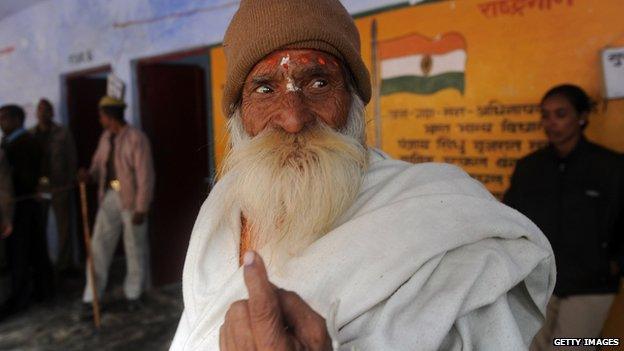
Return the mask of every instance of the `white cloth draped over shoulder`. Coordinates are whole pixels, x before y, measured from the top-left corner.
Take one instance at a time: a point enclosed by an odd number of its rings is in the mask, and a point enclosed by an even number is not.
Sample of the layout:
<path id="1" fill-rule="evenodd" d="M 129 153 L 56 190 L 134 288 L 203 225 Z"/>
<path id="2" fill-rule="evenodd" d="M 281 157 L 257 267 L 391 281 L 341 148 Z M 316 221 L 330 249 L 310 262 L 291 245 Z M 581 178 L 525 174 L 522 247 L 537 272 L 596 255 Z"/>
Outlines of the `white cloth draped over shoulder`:
<path id="1" fill-rule="evenodd" d="M 542 323 L 546 305 L 555 284 L 554 258 L 549 243 L 537 227 L 520 213 L 501 204 L 479 183 L 455 166 L 434 163 L 414 165 L 391 159 L 379 151 L 370 150 L 371 163 L 356 201 L 330 232 L 315 242 L 300 255 L 288 261 L 280 273 L 269 272 L 270 279 L 277 286 L 296 292 L 327 321 L 329 331 L 339 350 L 525 350 Z M 215 187 L 199 213 L 189 246 L 183 274 L 184 309 L 171 350 L 218 350 L 219 328 L 231 303 L 248 297 L 239 265 L 239 231 L 233 231 L 227 221 L 240 222 L 240 213 L 224 213 L 222 195 L 229 190 L 227 175 Z"/>

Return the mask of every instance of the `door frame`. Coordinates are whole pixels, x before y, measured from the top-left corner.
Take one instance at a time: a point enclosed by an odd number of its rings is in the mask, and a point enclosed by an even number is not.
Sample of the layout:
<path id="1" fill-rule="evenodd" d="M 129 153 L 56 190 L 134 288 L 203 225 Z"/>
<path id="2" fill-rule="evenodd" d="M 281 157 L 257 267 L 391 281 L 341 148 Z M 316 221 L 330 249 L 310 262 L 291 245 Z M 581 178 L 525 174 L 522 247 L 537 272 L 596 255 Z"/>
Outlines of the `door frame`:
<path id="1" fill-rule="evenodd" d="M 200 46 L 144 57 L 135 59 L 131 61 L 132 81 L 131 87 L 132 91 L 133 110 L 132 112 L 136 117 L 135 121 L 140 128 L 142 123 L 141 119 L 140 82 L 139 72 L 142 65 L 160 63 L 164 63 L 181 59 L 191 56 L 205 56 L 208 69 L 205 71 L 206 81 L 206 94 L 207 142 L 209 146 L 207 155 L 208 159 L 209 177 L 213 180 L 216 174 L 216 164 L 213 119 L 214 121 L 212 91 L 212 59 L 210 54 L 211 50 L 214 46 Z"/>
<path id="2" fill-rule="evenodd" d="M 61 74 L 60 79 L 61 88 L 60 91 L 60 99 L 59 110 L 61 119 L 61 123 L 69 128 L 68 103 L 67 99 L 68 97 L 68 91 L 67 86 L 68 80 L 85 76 L 89 76 L 94 74 L 105 73 L 112 73 L 112 68 L 110 64 L 105 64 L 98 66 L 84 69 Z"/>
<path id="3" fill-rule="evenodd" d="M 144 64 L 157 63 L 170 61 L 179 59 L 184 58 L 190 56 L 195 56 L 206 55 L 210 60 L 210 47 L 203 46 L 194 48 L 186 49 L 179 51 L 175 51 L 137 59 L 132 62 L 138 66 Z M 133 71 L 138 72 L 137 69 Z"/>
<path id="4" fill-rule="evenodd" d="M 133 111 L 136 123 L 145 131 L 143 127 L 143 109 L 140 90 L 142 85 L 141 71 L 143 67 L 154 64 L 177 64 L 178 61 L 188 57 L 201 57 L 202 64 L 198 67 L 204 71 L 205 81 L 205 96 L 203 97 L 205 102 L 205 122 L 206 142 L 208 146 L 205 152 L 206 161 L 208 169 L 208 178 L 213 179 L 216 172 L 215 165 L 214 135 L 213 132 L 213 110 L 211 64 L 210 47 L 204 46 L 139 58 L 131 61 L 132 83 L 131 87 L 132 91 Z M 151 277 L 151 284 L 155 284 L 156 278 Z M 150 275 L 155 274 L 151 265 L 150 266 Z M 150 226 L 150 232 L 154 227 Z"/>
<path id="5" fill-rule="evenodd" d="M 98 66 L 64 73 L 60 75 L 60 100 L 59 105 L 60 121 L 62 125 L 71 130 L 69 114 L 68 95 L 68 83 L 71 79 L 91 76 L 97 74 L 108 73 L 112 72 L 112 68 L 110 64 L 106 64 Z M 86 254 L 84 251 L 84 242 L 82 239 L 82 223 L 83 219 L 77 206 L 78 200 L 77 195 L 75 192 L 72 204 L 72 219 L 70 223 L 70 231 L 74 246 L 74 250 L 72 259 L 76 259 L 83 264 L 86 259 Z M 90 230 L 93 230 L 95 216 L 98 206 L 95 202 L 89 204 L 89 222 Z M 92 200 L 98 196 L 93 197 L 95 186 L 89 186 L 88 191 Z M 74 136 L 75 143 L 78 139 Z"/>

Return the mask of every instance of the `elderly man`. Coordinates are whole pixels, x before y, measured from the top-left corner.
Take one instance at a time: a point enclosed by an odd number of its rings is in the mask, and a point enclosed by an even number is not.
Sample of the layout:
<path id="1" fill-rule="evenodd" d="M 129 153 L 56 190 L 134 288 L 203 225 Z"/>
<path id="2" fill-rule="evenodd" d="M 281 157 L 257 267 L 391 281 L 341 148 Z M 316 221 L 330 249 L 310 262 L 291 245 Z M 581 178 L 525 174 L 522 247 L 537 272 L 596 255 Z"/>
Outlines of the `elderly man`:
<path id="1" fill-rule="evenodd" d="M 36 126 L 32 127 L 29 131 L 39 142 L 43 151 L 43 156 L 41 168 L 41 176 L 39 180 L 40 188 L 44 192 L 49 190 L 53 191 L 50 201 L 45 203 L 44 215 L 47 219 L 48 209 L 51 205 L 55 217 L 57 226 L 59 255 L 56 264 L 59 270 L 69 269 L 71 265 L 71 249 L 70 226 L 71 193 L 70 188 L 75 180 L 77 165 L 77 159 L 75 146 L 72 135 L 68 129 L 53 122 L 54 112 L 51 102 L 46 99 L 41 99 L 37 106 L 37 116 L 38 122 Z"/>
<path id="2" fill-rule="evenodd" d="M 124 290 L 128 310 L 133 311 L 141 307 L 140 299 L 145 287 L 147 273 L 148 245 L 146 217 L 152 197 L 155 178 L 150 143 L 146 135 L 138 129 L 128 125 L 124 118 L 125 102 L 105 95 L 99 102 L 100 123 L 105 130 L 102 135 L 88 171 L 81 169 L 78 178 L 83 181 L 94 180 L 98 182 L 100 203 L 96 217 L 92 242 L 92 250 L 98 297 L 102 296 L 108 280 L 108 271 L 120 236 L 123 232 L 123 238 L 127 270 L 124 285 Z M 93 296 L 91 276 L 87 275 L 87 282 L 83 296 L 83 309 L 85 318 L 90 313 Z"/>
<path id="3" fill-rule="evenodd" d="M 554 285 L 554 264 L 550 246 L 533 222 L 496 201 L 482 186 L 454 166 L 433 164 L 413 165 L 390 159 L 387 155 L 365 146 L 363 105 L 371 98 L 369 74 L 360 57 L 358 32 L 352 20 L 338 0 L 243 0 L 227 31 L 224 46 L 229 68 L 223 96 L 223 108 L 230 118 L 231 147 L 219 180 L 198 216 L 185 263 L 183 285 L 185 307 L 171 350 L 438 350 L 525 350 L 543 321 L 544 309 Z"/>

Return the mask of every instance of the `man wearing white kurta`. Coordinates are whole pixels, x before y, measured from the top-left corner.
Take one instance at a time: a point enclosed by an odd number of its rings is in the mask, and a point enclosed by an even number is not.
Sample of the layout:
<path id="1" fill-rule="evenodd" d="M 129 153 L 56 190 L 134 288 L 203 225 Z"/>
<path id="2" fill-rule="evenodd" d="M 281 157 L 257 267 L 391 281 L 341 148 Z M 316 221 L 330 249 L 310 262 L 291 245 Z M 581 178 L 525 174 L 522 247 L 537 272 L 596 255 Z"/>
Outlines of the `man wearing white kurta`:
<path id="1" fill-rule="evenodd" d="M 554 286 L 555 267 L 550 245 L 535 225 L 519 213 L 499 203 L 484 187 L 458 168 L 441 164 L 414 165 L 391 159 L 382 152 L 365 146 L 364 104 L 370 100 L 371 91 L 368 72 L 361 59 L 357 28 L 338 0 L 243 0 L 227 31 L 224 42 L 228 72 L 222 105 L 229 118 L 231 149 L 225 159 L 220 179 L 200 212 L 190 242 L 183 277 L 184 310 L 171 350 L 526 350 L 543 321 L 545 308 Z"/>

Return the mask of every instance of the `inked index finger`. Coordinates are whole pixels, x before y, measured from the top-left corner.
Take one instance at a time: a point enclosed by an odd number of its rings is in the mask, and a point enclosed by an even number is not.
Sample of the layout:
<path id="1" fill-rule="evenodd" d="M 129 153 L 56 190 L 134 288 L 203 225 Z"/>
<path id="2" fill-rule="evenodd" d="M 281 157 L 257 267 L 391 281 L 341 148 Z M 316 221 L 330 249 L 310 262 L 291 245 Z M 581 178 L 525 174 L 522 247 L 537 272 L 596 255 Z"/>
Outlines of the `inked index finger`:
<path id="1" fill-rule="evenodd" d="M 244 268 L 244 278 L 247 288 L 249 296 L 248 303 L 251 326 L 256 344 L 259 350 L 269 349 L 274 350 L 286 349 L 287 344 L 289 339 L 287 338 L 277 291 L 269 281 L 265 266 L 261 257 L 256 253 L 251 250 L 245 253 L 243 260 Z"/>

